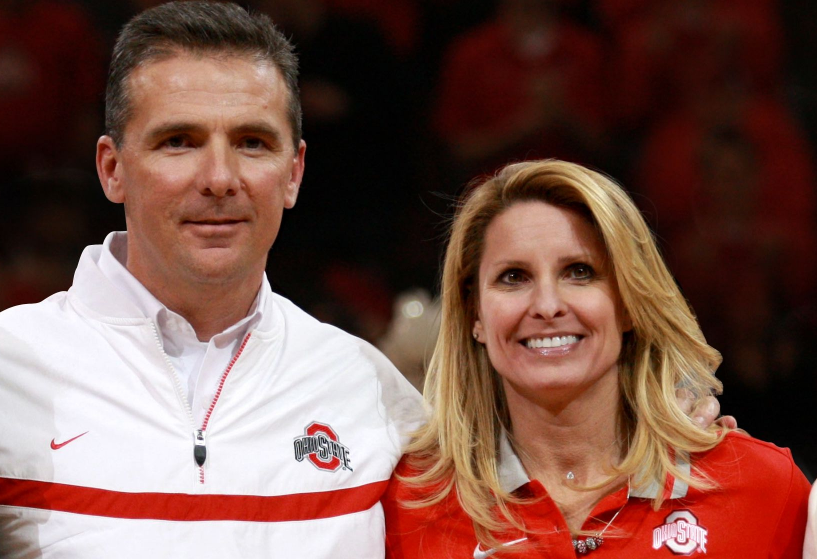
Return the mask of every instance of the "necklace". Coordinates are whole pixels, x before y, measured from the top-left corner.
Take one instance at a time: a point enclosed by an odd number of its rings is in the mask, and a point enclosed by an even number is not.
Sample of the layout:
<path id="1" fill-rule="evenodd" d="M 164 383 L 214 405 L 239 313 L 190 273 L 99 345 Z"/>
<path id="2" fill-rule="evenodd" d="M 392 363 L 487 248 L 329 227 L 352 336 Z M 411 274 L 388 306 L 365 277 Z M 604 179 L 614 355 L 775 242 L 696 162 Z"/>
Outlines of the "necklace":
<path id="1" fill-rule="evenodd" d="M 582 538 L 572 538 L 573 547 L 575 552 L 580 555 L 584 555 L 600 547 L 604 542 L 603 535 L 612 523 L 627 504 L 630 496 L 630 485 L 628 480 L 628 487 L 626 501 L 607 523 L 602 530 L 598 532 L 593 536 Z"/>

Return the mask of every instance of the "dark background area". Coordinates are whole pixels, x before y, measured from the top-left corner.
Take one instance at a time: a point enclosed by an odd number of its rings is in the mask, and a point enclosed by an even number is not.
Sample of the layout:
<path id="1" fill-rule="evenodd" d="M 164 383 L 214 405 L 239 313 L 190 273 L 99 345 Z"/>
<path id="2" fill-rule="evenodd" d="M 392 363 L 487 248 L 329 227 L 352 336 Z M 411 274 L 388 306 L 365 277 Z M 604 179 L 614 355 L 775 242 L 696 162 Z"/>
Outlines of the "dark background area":
<path id="1" fill-rule="evenodd" d="M 320 318 L 377 343 L 387 331 L 396 295 L 416 287 L 434 293 L 450 203 L 464 192 L 468 181 L 509 161 L 558 156 L 604 170 L 624 185 L 643 209 L 682 288 L 699 317 L 708 340 L 724 354 L 722 408 L 752 435 L 789 447 L 811 480 L 817 472 L 817 380 L 817 227 L 814 147 L 817 136 L 817 4 L 807 0 L 255 0 L 241 3 L 270 14 L 293 40 L 301 57 L 307 171 L 296 208 L 287 212 L 267 268 L 274 288 Z M 102 132 L 103 96 L 107 58 L 117 31 L 131 15 L 158 2 L 83 0 L 0 0 L 0 308 L 37 301 L 69 286 L 82 247 L 100 243 L 108 231 L 125 228 L 122 209 L 105 201 L 93 168 L 95 140 Z"/>

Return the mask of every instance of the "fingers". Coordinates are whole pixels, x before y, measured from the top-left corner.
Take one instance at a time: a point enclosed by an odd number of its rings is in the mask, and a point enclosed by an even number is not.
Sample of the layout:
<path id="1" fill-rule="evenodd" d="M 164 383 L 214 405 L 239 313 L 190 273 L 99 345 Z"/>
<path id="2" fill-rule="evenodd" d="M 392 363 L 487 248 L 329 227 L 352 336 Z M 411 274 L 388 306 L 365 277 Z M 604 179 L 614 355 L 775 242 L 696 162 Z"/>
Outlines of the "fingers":
<path id="1" fill-rule="evenodd" d="M 737 419 L 733 416 L 722 416 L 717 420 L 717 424 L 726 429 L 734 430 L 738 428 Z"/>
<path id="2" fill-rule="evenodd" d="M 720 405 L 717 399 L 713 396 L 708 396 L 699 400 L 695 396 L 693 392 L 685 388 L 678 388 L 676 391 L 676 397 L 680 408 L 686 414 L 697 424 L 703 429 L 706 429 L 714 423 L 723 428 L 732 430 L 737 429 L 737 420 L 732 416 L 725 416 L 718 418 L 720 411 Z"/>
<path id="3" fill-rule="evenodd" d="M 693 405 L 696 399 L 693 393 L 689 389 L 683 388 L 677 388 L 676 391 L 676 396 L 679 406 L 684 413 L 688 416 L 692 416 L 692 411 Z"/>
<path id="4" fill-rule="evenodd" d="M 717 418 L 720 411 L 720 405 L 717 399 L 712 396 L 708 396 L 701 399 L 692 411 L 691 416 L 690 414 L 691 419 L 704 429 L 708 428 Z"/>

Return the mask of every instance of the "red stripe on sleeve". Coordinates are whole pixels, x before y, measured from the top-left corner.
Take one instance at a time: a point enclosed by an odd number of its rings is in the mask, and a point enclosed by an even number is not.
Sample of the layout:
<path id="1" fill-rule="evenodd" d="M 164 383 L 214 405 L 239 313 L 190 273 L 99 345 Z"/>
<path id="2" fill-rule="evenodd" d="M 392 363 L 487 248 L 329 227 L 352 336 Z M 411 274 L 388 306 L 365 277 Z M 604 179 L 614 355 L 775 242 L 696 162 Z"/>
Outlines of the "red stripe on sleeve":
<path id="1" fill-rule="evenodd" d="M 379 501 L 388 484 L 386 480 L 357 487 L 321 492 L 271 496 L 235 495 L 196 495 L 176 493 L 132 493 L 47 482 L 0 477 L 0 505 L 22 507 L 114 518 L 167 520 L 172 521 L 239 521 L 272 522 L 300 521 L 334 517 L 368 510 Z"/>

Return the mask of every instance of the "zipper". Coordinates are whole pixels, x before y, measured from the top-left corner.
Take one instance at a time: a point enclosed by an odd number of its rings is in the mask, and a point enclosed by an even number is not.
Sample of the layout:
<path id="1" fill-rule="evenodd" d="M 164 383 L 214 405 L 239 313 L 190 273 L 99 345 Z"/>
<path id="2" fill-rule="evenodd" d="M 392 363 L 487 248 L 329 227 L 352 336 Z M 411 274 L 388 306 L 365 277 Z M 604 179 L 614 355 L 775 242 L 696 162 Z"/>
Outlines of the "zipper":
<path id="1" fill-rule="evenodd" d="M 195 424 L 192 412 L 192 409 L 185 393 L 182 388 L 180 380 L 174 368 L 167 355 L 164 351 L 162 343 L 158 333 L 158 329 L 153 321 L 149 321 L 151 326 L 157 346 L 171 374 L 175 386 L 187 413 L 191 430 L 195 431 Z"/>
<path id="2" fill-rule="evenodd" d="M 228 375 L 246 346 L 251 336 L 251 332 L 246 335 L 241 345 L 222 374 L 215 394 L 205 416 L 201 428 L 196 429 L 191 406 L 183 389 L 177 373 L 164 350 L 155 324 L 152 320 L 150 323 L 157 346 L 171 374 L 172 379 L 186 411 L 193 436 L 193 456 L 199 470 L 199 483 L 204 485 L 204 465 L 207 457 L 206 438 L 206 430 L 213 411 L 222 391 Z"/>
<path id="3" fill-rule="evenodd" d="M 206 457 L 206 449 L 205 432 L 202 428 L 194 432 L 194 458 L 197 464 L 200 468 L 203 467 Z"/>
<path id="4" fill-rule="evenodd" d="M 245 337 L 241 345 L 236 353 L 221 376 L 217 389 L 204 418 L 201 428 L 195 431 L 194 436 L 194 458 L 199 467 L 199 480 L 200 484 L 204 484 L 205 480 L 204 473 L 204 465 L 207 456 L 206 441 L 206 430 L 211 416 L 225 384 L 227 377 L 246 346 L 251 336 L 251 331 Z"/>

